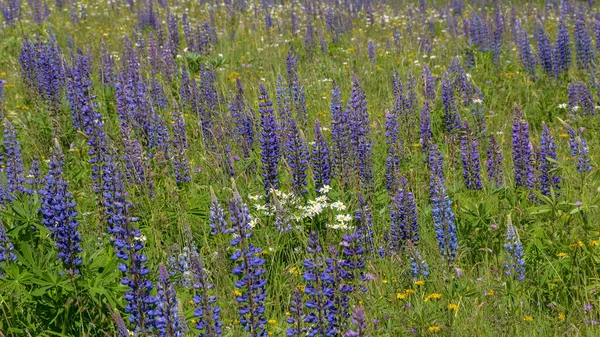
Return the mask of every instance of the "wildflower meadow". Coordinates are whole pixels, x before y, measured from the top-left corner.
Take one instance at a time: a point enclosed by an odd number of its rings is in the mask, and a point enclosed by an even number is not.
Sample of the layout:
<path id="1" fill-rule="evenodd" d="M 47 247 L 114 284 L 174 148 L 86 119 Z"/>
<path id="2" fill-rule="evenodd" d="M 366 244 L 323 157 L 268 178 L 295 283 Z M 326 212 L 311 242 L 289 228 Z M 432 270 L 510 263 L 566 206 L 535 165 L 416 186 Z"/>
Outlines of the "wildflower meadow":
<path id="1" fill-rule="evenodd" d="M 0 0 L 0 112 L 3 140 L 0 149 L 0 337 L 32 336 L 371 337 L 418 336 L 600 336 L 600 67 L 600 4 L 597 0 L 193 0 Z"/>

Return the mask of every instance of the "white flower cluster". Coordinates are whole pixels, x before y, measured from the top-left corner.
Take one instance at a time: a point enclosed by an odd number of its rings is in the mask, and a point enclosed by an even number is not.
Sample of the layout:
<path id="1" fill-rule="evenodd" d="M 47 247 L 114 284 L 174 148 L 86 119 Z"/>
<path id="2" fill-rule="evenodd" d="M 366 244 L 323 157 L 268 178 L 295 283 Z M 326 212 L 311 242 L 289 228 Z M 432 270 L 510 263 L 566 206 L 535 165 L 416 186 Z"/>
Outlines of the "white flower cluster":
<path id="1" fill-rule="evenodd" d="M 288 193 L 278 190 L 271 190 L 270 193 L 277 200 L 277 204 L 273 203 L 263 203 L 263 196 L 259 195 L 248 195 L 249 199 L 253 202 L 252 207 L 256 212 L 256 216 L 251 216 L 252 221 L 250 225 L 253 227 L 258 223 L 260 216 L 275 216 L 278 207 L 283 207 L 289 215 L 290 219 L 296 222 L 302 221 L 306 219 L 311 219 L 322 214 L 324 214 L 328 211 L 334 211 L 332 217 L 335 222 L 332 224 L 325 225 L 329 228 L 346 230 L 353 229 L 351 225 L 353 218 L 350 214 L 338 214 L 336 213 L 344 211 L 348 208 L 342 201 L 330 201 L 327 193 L 331 191 L 331 187 L 327 185 L 318 190 L 319 196 L 314 199 L 308 201 L 304 204 L 292 193 Z"/>

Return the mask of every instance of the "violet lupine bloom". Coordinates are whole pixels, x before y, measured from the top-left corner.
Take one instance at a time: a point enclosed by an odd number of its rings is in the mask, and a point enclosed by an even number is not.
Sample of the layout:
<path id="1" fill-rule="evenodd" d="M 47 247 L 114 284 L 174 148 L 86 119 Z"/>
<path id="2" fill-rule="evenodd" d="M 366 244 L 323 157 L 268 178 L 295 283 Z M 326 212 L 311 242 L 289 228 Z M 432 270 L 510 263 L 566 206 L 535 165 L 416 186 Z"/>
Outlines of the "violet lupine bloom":
<path id="1" fill-rule="evenodd" d="M 586 70 L 594 66 L 595 57 L 593 47 L 593 42 L 585 23 L 586 15 L 580 9 L 575 16 L 574 40 L 576 53 L 576 57 L 577 65 L 580 70 Z"/>
<path id="2" fill-rule="evenodd" d="M 500 6 L 496 5 L 494 12 L 494 29 L 492 33 L 492 39 L 493 37 L 492 46 L 492 50 L 493 60 L 495 65 L 499 65 L 500 61 L 501 54 L 504 34 L 504 17 L 501 10 Z"/>
<path id="3" fill-rule="evenodd" d="M 423 86 L 422 88 L 423 94 L 426 100 L 435 100 L 436 96 L 435 89 L 436 81 L 431 71 L 427 65 L 423 65 L 423 67 L 421 75 Z"/>
<path id="4" fill-rule="evenodd" d="M 37 42 L 37 55 L 35 72 L 37 89 L 38 93 L 46 102 L 49 106 L 51 116 L 55 125 L 57 122 L 56 118 L 60 110 L 60 104 L 62 97 L 62 89 L 64 85 L 64 76 L 63 57 L 55 36 L 50 36 L 46 43 L 41 42 Z"/>
<path id="5" fill-rule="evenodd" d="M 230 116 L 235 126 L 234 131 L 234 138 L 238 141 L 241 146 L 244 158 L 248 158 L 254 142 L 254 127 L 253 114 L 249 107 L 248 107 L 244 98 L 244 91 L 243 86 L 240 80 L 236 77 L 236 85 L 237 91 L 235 97 L 228 105 Z"/>
<path id="6" fill-rule="evenodd" d="M 448 265 L 452 265 L 456 256 L 456 252 L 458 247 L 457 232 L 454 213 L 452 209 L 452 202 L 447 194 L 445 184 L 436 176 L 433 180 L 433 193 L 430 199 L 432 208 L 433 219 L 438 245 L 442 259 L 448 263 Z"/>
<path id="7" fill-rule="evenodd" d="M 326 140 L 322 132 L 321 125 L 318 119 L 316 119 L 314 125 L 314 130 L 311 155 L 311 165 L 313 173 L 313 178 L 315 182 L 315 190 L 320 190 L 323 186 L 331 184 L 331 174 L 330 151 Z"/>
<path id="8" fill-rule="evenodd" d="M 456 127 L 459 122 L 459 118 L 457 114 L 454 93 L 454 87 L 451 79 L 448 72 L 446 72 L 443 77 L 442 82 L 442 101 L 444 112 L 444 117 L 445 125 L 447 133 L 452 134 Z"/>
<path id="9" fill-rule="evenodd" d="M 553 75 L 553 69 L 552 48 L 551 44 L 550 39 L 542 23 L 538 22 L 535 29 L 535 34 L 538 46 L 538 58 L 544 72 L 549 75 Z"/>
<path id="10" fill-rule="evenodd" d="M 30 166 L 30 169 L 26 178 L 25 183 L 28 187 L 27 192 L 32 195 L 39 190 L 43 182 L 43 178 L 42 173 L 39 166 L 39 159 L 37 155 L 35 155 Z"/>
<path id="11" fill-rule="evenodd" d="M 286 161 L 291 171 L 293 189 L 296 195 L 300 196 L 307 193 L 306 171 L 308 166 L 308 152 L 306 143 L 302 138 L 295 121 L 292 117 L 289 121 L 289 132 L 285 148 L 285 153 Z"/>
<path id="12" fill-rule="evenodd" d="M 170 280 L 169 274 L 166 267 L 163 263 L 159 263 L 159 276 L 157 284 L 157 294 L 155 298 L 156 308 L 151 312 L 154 319 L 154 326 L 158 331 L 157 336 L 162 337 L 181 337 L 183 334 L 180 324 L 180 320 L 178 316 L 178 302 L 174 285 Z"/>
<path id="13" fill-rule="evenodd" d="M 414 281 L 427 277 L 429 274 L 429 267 L 427 263 L 420 253 L 418 247 L 414 245 L 409 245 L 409 253 L 408 257 L 410 261 L 411 271 L 412 276 Z"/>
<path id="14" fill-rule="evenodd" d="M 518 36 L 519 54 L 521 61 L 526 72 L 533 76 L 535 75 L 535 59 L 533 56 L 531 49 L 529 37 L 527 30 L 521 27 L 520 22 L 517 27 L 518 32 Z"/>
<path id="15" fill-rule="evenodd" d="M 394 198 L 392 205 L 389 206 L 390 210 L 390 247 L 394 250 L 399 251 L 404 249 L 409 245 L 409 241 L 413 245 L 418 245 L 419 237 L 418 217 L 413 193 L 409 192 L 402 188 L 399 188 Z"/>
<path id="16" fill-rule="evenodd" d="M 7 25 L 12 27 L 16 26 L 17 21 L 20 21 L 22 17 L 22 0 L 7 0 L 9 1 L 4 1 L 1 5 L 2 14 Z"/>
<path id="17" fill-rule="evenodd" d="M 372 40 L 369 40 L 368 43 L 368 57 L 370 61 L 372 64 L 376 64 L 376 56 L 375 45 Z"/>
<path id="18" fill-rule="evenodd" d="M 335 175 L 347 180 L 349 170 L 349 153 L 348 144 L 350 141 L 350 129 L 348 111 L 342 110 L 341 93 L 337 84 L 333 80 L 332 87 L 331 112 L 332 125 L 331 129 L 332 137 L 332 155 L 334 171 Z"/>
<path id="19" fill-rule="evenodd" d="M 167 12 L 167 23 L 169 38 L 169 45 L 172 58 L 178 54 L 180 47 L 179 27 L 178 20 L 178 16 Z"/>
<path id="20" fill-rule="evenodd" d="M 478 143 L 477 139 L 473 134 L 466 118 L 463 123 L 463 128 L 461 136 L 461 154 L 463 170 L 463 175 L 467 189 L 476 190 L 480 190 L 482 189 L 480 160 L 478 148 Z"/>
<path id="21" fill-rule="evenodd" d="M 445 179 L 443 169 L 443 156 L 441 152 L 438 148 L 438 144 L 432 144 L 429 148 L 427 155 L 427 163 L 429 167 L 430 171 L 430 197 L 435 194 L 435 190 L 436 180 L 439 179 L 442 183 L 445 183 Z"/>
<path id="22" fill-rule="evenodd" d="M 278 128 L 271 102 L 267 91 L 262 82 L 259 86 L 260 95 L 259 98 L 259 107 L 261 119 L 261 132 L 260 136 L 262 164 L 264 189 L 268 199 L 270 189 L 279 189 L 278 172 L 278 167 L 280 156 L 279 142 L 277 136 L 277 130 Z"/>
<path id="23" fill-rule="evenodd" d="M 102 45 L 100 60 L 99 71 L 99 75 L 101 83 L 108 86 L 114 86 L 115 82 L 115 62 L 113 57 L 110 53 L 104 41 L 100 44 Z"/>
<path id="24" fill-rule="evenodd" d="M 290 93 L 290 89 L 288 85 L 284 81 L 282 77 L 278 74 L 276 85 L 276 93 L 277 111 L 277 115 L 279 119 L 279 137 L 283 143 L 285 143 L 289 134 L 289 124 L 292 117 L 292 110 Z"/>
<path id="25" fill-rule="evenodd" d="M 302 292 L 296 288 L 292 294 L 290 303 L 289 312 L 292 314 L 287 317 L 286 322 L 291 325 L 286 330 L 286 337 L 302 336 L 308 329 L 302 327 L 305 318 L 304 309 L 304 305 L 302 296 Z"/>
<path id="26" fill-rule="evenodd" d="M 116 325 L 116 330 L 118 337 L 130 337 L 130 333 L 128 329 L 127 328 L 126 324 L 118 310 L 115 310 L 111 312 L 111 316 Z"/>
<path id="27" fill-rule="evenodd" d="M 555 44 L 554 55 L 554 62 L 553 66 L 555 77 L 562 73 L 568 71 L 571 63 L 571 54 L 570 37 L 568 28 L 566 24 L 566 19 L 563 13 L 561 13 L 558 26 L 558 34 L 557 39 Z"/>
<path id="28" fill-rule="evenodd" d="M 28 0 L 27 3 L 31 9 L 32 17 L 34 22 L 39 25 L 43 23 L 47 18 L 50 14 L 50 10 L 46 0 Z"/>
<path id="29" fill-rule="evenodd" d="M 14 127 L 8 119 L 4 119 L 4 123 L 5 127 L 4 132 L 4 162 L 8 185 L 9 199 L 12 200 L 15 198 L 17 193 L 26 193 L 24 171 L 21 152 L 21 147 L 20 143 L 17 139 L 17 133 Z"/>
<path id="30" fill-rule="evenodd" d="M 392 111 L 386 111 L 385 135 L 386 137 L 387 152 L 385 176 L 386 180 L 385 181 L 388 192 L 391 194 L 398 189 L 398 179 L 400 168 L 400 157 L 403 150 L 402 144 L 398 142 L 399 124 L 397 110 L 395 109 Z"/>
<path id="31" fill-rule="evenodd" d="M 369 252 L 374 256 L 374 241 L 373 222 L 372 211 L 361 192 L 358 196 L 359 208 L 355 212 L 355 219 L 357 223 L 355 234 L 358 238 L 360 245 L 364 247 Z"/>
<path id="32" fill-rule="evenodd" d="M 519 239 L 517 235 L 509 213 L 507 221 L 508 223 L 507 227 L 506 242 L 504 245 L 507 253 L 507 262 L 505 265 L 505 274 L 508 276 L 512 276 L 515 280 L 521 281 L 525 279 L 525 265 L 523 249 L 522 244 Z"/>
<path id="33" fill-rule="evenodd" d="M 577 167 L 578 171 L 584 173 L 592 170 L 590 163 L 590 159 L 588 153 L 588 149 L 587 144 L 585 140 L 582 136 L 577 134 L 575 130 L 569 126 L 567 126 L 567 130 L 570 138 L 570 145 L 572 156 L 577 156 Z"/>
<path id="34" fill-rule="evenodd" d="M 211 199 L 211 203 L 209 211 L 209 225 L 211 229 L 210 234 L 213 236 L 219 233 L 228 233 L 227 223 L 225 217 L 225 213 L 223 209 L 216 196 L 212 187 L 210 187 Z"/>
<path id="35" fill-rule="evenodd" d="M 200 258 L 197 254 L 193 254 L 191 260 L 191 264 L 194 275 L 194 280 L 195 296 L 192 298 L 197 307 L 194 310 L 194 315 L 197 319 L 196 327 L 200 332 L 199 337 L 222 337 L 222 322 L 220 316 L 221 309 L 217 304 L 217 297 L 210 294 L 214 286 L 210 281 L 201 262 Z"/>
<path id="36" fill-rule="evenodd" d="M 534 170 L 532 165 L 533 157 L 531 145 L 529 138 L 529 123 L 525 121 L 520 109 L 517 107 L 514 112 L 514 116 L 512 129 L 513 161 L 515 182 L 516 186 L 526 187 L 527 189 L 532 190 L 534 186 L 535 177 L 534 176 Z"/>
<path id="37" fill-rule="evenodd" d="M 336 329 L 336 319 L 335 315 L 336 311 L 335 302 L 333 299 L 335 290 L 327 286 L 332 282 L 332 275 L 326 271 L 324 259 L 322 255 L 322 250 L 317 233 L 313 231 L 309 235 L 308 245 L 306 249 L 309 256 L 303 263 L 304 269 L 303 278 L 306 283 L 304 291 L 308 298 L 305 303 L 307 311 L 304 322 L 308 324 L 307 330 L 307 336 L 334 336 Z"/>
<path id="38" fill-rule="evenodd" d="M 423 151 L 427 151 L 427 149 L 432 140 L 431 119 L 431 114 L 430 101 L 426 99 L 421 109 L 420 120 L 420 143 Z"/>
<path id="39" fill-rule="evenodd" d="M 152 198 L 154 197 L 153 188 L 154 187 L 150 170 L 150 162 L 138 139 L 134 137 L 132 130 L 126 124 L 121 124 L 120 129 L 124 145 L 123 154 L 124 168 L 127 181 L 134 186 L 136 186 L 148 192 L 149 196 Z"/>
<path id="40" fill-rule="evenodd" d="M 594 99 L 589 89 L 583 82 L 579 81 L 573 81 L 569 84 L 568 91 L 568 95 L 569 115 L 572 119 L 575 115 L 579 115 L 578 111 L 582 111 L 584 115 L 595 115 L 595 108 Z"/>
<path id="41" fill-rule="evenodd" d="M 83 130 L 83 114 L 94 108 L 90 97 L 93 97 L 92 86 L 92 82 L 90 78 L 90 65 L 91 61 L 89 56 L 78 52 L 73 60 L 73 64 L 65 66 L 66 83 L 67 85 L 66 95 L 70 105 L 74 130 Z"/>
<path id="42" fill-rule="evenodd" d="M 10 241 L 7 235 L 6 230 L 1 220 L 0 221 L 0 279 L 5 275 L 5 268 L 8 264 L 9 261 L 13 261 L 17 260 L 17 256 L 14 253 L 14 246 Z"/>
<path id="43" fill-rule="evenodd" d="M 490 135 L 489 145 L 487 151 L 487 160 L 486 164 L 487 168 L 487 175 L 488 179 L 494 183 L 498 187 L 503 186 L 503 170 L 502 172 L 503 157 L 502 150 L 496 139 L 494 135 Z"/>
<path id="44" fill-rule="evenodd" d="M 354 162 L 354 166 L 358 175 L 358 181 L 363 191 L 369 194 L 374 190 L 374 180 L 372 156 L 372 148 L 373 142 L 369 136 L 371 127 L 367 107 L 366 95 L 356 76 L 353 75 L 352 95 L 348 103 L 350 132 L 350 144 L 352 156 L 355 156 Z"/>
<path id="45" fill-rule="evenodd" d="M 364 309 L 361 307 L 355 307 L 352 314 L 351 321 L 356 326 L 355 330 L 350 329 L 345 333 L 345 337 L 370 337 L 366 334 L 367 324 Z"/>
<path id="46" fill-rule="evenodd" d="M 48 171 L 49 171 L 44 180 L 45 185 L 40 189 L 41 203 L 42 224 L 48 228 L 59 252 L 57 258 L 61 260 L 70 275 L 79 273 L 78 267 L 83 260 L 78 256 L 82 251 L 80 246 L 81 238 L 78 231 L 78 223 L 76 219 L 78 213 L 75 209 L 76 203 L 68 189 L 67 183 L 62 176 L 62 166 L 55 156 L 51 156 Z"/>
<path id="47" fill-rule="evenodd" d="M 191 178 L 189 174 L 189 167 L 186 152 L 188 146 L 185 134 L 185 127 L 183 115 L 179 111 L 174 111 L 172 119 L 173 123 L 173 130 L 171 143 L 172 145 L 172 156 L 173 169 L 177 183 L 189 182 Z"/>
<path id="48" fill-rule="evenodd" d="M 542 195 L 549 196 L 551 195 L 551 189 L 556 191 L 556 190 L 560 189 L 561 178 L 555 171 L 558 166 L 556 162 L 558 160 L 556 150 L 556 143 L 554 138 L 551 134 L 547 126 L 544 122 L 542 125 L 542 132 L 540 140 L 540 148 L 538 154 L 538 160 L 539 178 L 538 176 L 539 185 Z"/>
<path id="49" fill-rule="evenodd" d="M 240 196 L 236 189 L 233 199 L 230 202 L 230 216 L 232 227 L 232 233 L 235 234 L 231 240 L 230 245 L 236 249 L 230 259 L 236 263 L 232 273 L 238 277 L 235 286 L 241 293 L 236 297 L 239 307 L 238 313 L 240 317 L 239 321 L 245 331 L 249 332 L 251 337 L 267 337 L 266 325 L 267 321 L 264 316 L 265 311 L 264 302 L 267 295 L 265 287 L 267 282 L 263 275 L 266 273 L 264 266 L 265 260 L 260 257 L 262 249 L 253 245 L 247 241 L 252 235 L 248 208 L 243 202 Z"/>
<path id="50" fill-rule="evenodd" d="M 124 309 L 129 315 L 129 320 L 132 324 L 134 333 L 145 333 L 151 330 L 153 326 L 153 321 L 150 314 L 155 300 L 150 294 L 154 284 L 146 278 L 150 271 L 145 264 L 147 258 L 142 252 L 146 237 L 132 225 L 139 220 L 129 214 L 133 204 L 127 200 L 128 195 L 125 189 L 122 173 L 116 163 L 112 160 L 112 156 L 107 153 L 102 172 L 104 184 L 103 189 L 104 204 L 108 226 L 108 232 L 115 247 L 117 258 L 122 260 L 118 268 L 124 274 L 121 284 L 129 286 L 124 298 L 128 302 Z"/>

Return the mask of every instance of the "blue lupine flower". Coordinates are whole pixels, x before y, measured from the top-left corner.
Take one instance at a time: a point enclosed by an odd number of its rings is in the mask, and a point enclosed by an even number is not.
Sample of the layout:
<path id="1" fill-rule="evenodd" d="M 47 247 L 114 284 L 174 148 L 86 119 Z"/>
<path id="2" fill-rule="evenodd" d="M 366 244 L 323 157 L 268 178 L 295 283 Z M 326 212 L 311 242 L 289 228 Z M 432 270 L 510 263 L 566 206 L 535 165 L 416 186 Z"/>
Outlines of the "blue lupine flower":
<path id="1" fill-rule="evenodd" d="M 544 122 L 542 125 L 542 132 L 540 140 L 540 146 L 538 154 L 538 168 L 540 172 L 538 180 L 541 193 L 546 196 L 550 196 L 551 192 L 551 189 L 556 190 L 560 189 L 561 178 L 555 171 L 558 166 L 556 162 L 558 160 L 556 150 L 556 143 L 554 138 L 551 134 L 547 126 Z"/>
<path id="2" fill-rule="evenodd" d="M 414 245 L 418 245 L 419 237 L 418 217 L 413 193 L 406 191 L 403 185 L 397 192 L 390 207 L 390 237 L 390 245 L 392 249 L 397 250 L 405 248 L 410 241 Z"/>
<path id="3" fill-rule="evenodd" d="M 554 61 L 553 65 L 555 77 L 562 73 L 568 71 L 571 63 L 571 54 L 570 37 L 568 28 L 566 24 L 566 19 L 563 13 L 561 13 L 558 26 L 558 34 L 557 39 L 555 44 L 554 55 Z"/>
<path id="4" fill-rule="evenodd" d="M 515 183 L 518 186 L 526 187 L 527 189 L 532 190 L 534 183 L 534 170 L 532 164 L 533 158 L 531 144 L 529 138 L 529 124 L 525 121 L 519 108 L 515 108 L 512 130 L 513 159 Z"/>
<path id="5" fill-rule="evenodd" d="M 480 168 L 480 161 L 477 138 L 473 136 L 472 132 L 467 120 L 465 119 L 463 124 L 463 128 L 461 136 L 461 153 L 463 169 L 463 177 L 464 177 L 467 189 L 477 190 L 481 190 L 482 186 Z"/>
<path id="6" fill-rule="evenodd" d="M 267 196 L 270 190 L 279 188 L 278 173 L 278 167 L 280 156 L 280 150 L 277 135 L 277 128 L 278 128 L 271 102 L 267 91 L 262 82 L 259 86 L 260 95 L 259 98 L 259 104 L 261 119 L 261 133 L 260 138 L 264 189 Z"/>
<path id="7" fill-rule="evenodd" d="M 339 88 L 333 80 L 332 88 L 331 111 L 332 128 L 331 126 L 332 144 L 332 159 L 335 175 L 339 176 L 340 178 L 347 179 L 349 171 L 349 153 L 348 144 L 350 141 L 350 129 L 348 111 L 342 110 L 341 93 Z"/>
<path id="8" fill-rule="evenodd" d="M 350 142 L 351 152 L 354 157 L 354 167 L 358 175 L 358 180 L 363 191 L 369 194 L 373 191 L 374 185 L 374 180 L 372 156 L 372 148 L 373 142 L 369 136 L 371 127 L 367 107 L 366 96 L 355 74 L 353 78 L 352 93 L 351 98 L 348 103 L 350 132 Z"/>
<path id="9" fill-rule="evenodd" d="M 306 142 L 302 138 L 298 129 L 296 122 L 293 118 L 289 118 L 289 126 L 285 150 L 286 161 L 290 169 L 292 177 L 292 186 L 296 195 L 300 196 L 307 193 L 306 171 L 308 166 L 308 152 Z"/>
<path id="10" fill-rule="evenodd" d="M 429 267 L 425 260 L 421 255 L 416 245 L 409 245 L 409 251 L 408 255 L 410 262 L 411 270 L 411 274 L 414 280 L 418 280 L 427 277 L 429 274 Z"/>
<path id="11" fill-rule="evenodd" d="M 436 82 L 435 78 L 433 76 L 431 71 L 427 65 L 423 65 L 421 76 L 423 84 L 423 95 L 426 99 L 426 101 L 429 100 L 435 100 L 436 96 L 435 90 Z"/>
<path id="12" fill-rule="evenodd" d="M 367 324 L 364 309 L 361 307 L 355 307 L 352 314 L 351 321 L 355 326 L 356 324 L 356 329 L 354 330 L 349 329 L 345 334 L 345 337 L 368 337 L 365 331 L 367 328 Z"/>
<path id="13" fill-rule="evenodd" d="M 432 139 L 431 122 L 431 114 L 430 101 L 426 99 L 421 109 L 420 122 L 420 143 L 422 147 L 423 151 L 426 151 Z"/>
<path id="14" fill-rule="evenodd" d="M 225 213 L 214 192 L 213 188 L 211 186 L 210 190 L 211 196 L 211 203 L 209 211 L 209 225 L 211 229 L 210 235 L 216 235 L 219 233 L 228 233 L 226 218 L 225 220 Z"/>
<path id="15" fill-rule="evenodd" d="M 17 133 L 12 123 L 5 118 L 4 123 L 5 127 L 4 132 L 4 158 L 9 191 L 11 201 L 16 195 L 16 193 L 26 193 L 24 171 L 21 153 L 21 147 L 20 143 L 17 139 Z"/>
<path id="16" fill-rule="evenodd" d="M 400 158 L 403 150 L 402 141 L 398 141 L 399 128 L 398 113 L 397 109 L 393 109 L 395 110 L 386 112 L 385 134 L 386 138 L 387 152 L 385 177 L 386 175 L 386 188 L 390 194 L 397 190 L 398 179 L 400 167 Z"/>
<path id="17" fill-rule="evenodd" d="M 447 133 L 452 133 L 455 129 L 457 125 L 459 117 L 457 116 L 455 99 L 454 94 L 454 88 L 448 72 L 446 72 L 443 77 L 442 82 L 442 101 L 444 112 L 444 117 L 445 125 Z"/>
<path id="18" fill-rule="evenodd" d="M 376 59 L 375 46 L 372 40 L 369 40 L 368 43 L 368 57 L 370 61 L 372 64 L 376 64 Z"/>
<path id="19" fill-rule="evenodd" d="M 503 157 L 502 150 L 496 139 L 494 135 L 490 135 L 489 140 L 490 138 L 489 145 L 487 151 L 487 160 L 486 164 L 487 168 L 487 175 L 488 179 L 494 183 L 498 187 L 503 185 L 503 170 L 502 172 Z"/>
<path id="20" fill-rule="evenodd" d="M 586 14 L 581 10 L 576 12 L 575 18 L 574 39 L 577 65 L 580 70 L 586 70 L 594 66 L 595 57 L 593 48 L 593 44 L 591 36 L 590 36 L 585 22 L 586 20 Z"/>
<path id="21" fill-rule="evenodd" d="M 78 223 L 76 219 L 78 213 L 75 209 L 76 203 L 73 199 L 71 194 L 68 190 L 67 182 L 62 178 L 62 167 L 56 157 L 52 155 L 48 168 L 49 171 L 44 180 L 45 185 L 40 189 L 41 203 L 42 224 L 48 228 L 58 250 L 58 257 L 63 263 L 69 274 L 79 274 L 78 266 L 83 262 L 79 255 L 82 251 L 80 244 L 81 238 L 78 231 Z"/>
<path id="22" fill-rule="evenodd" d="M 238 313 L 240 317 L 239 321 L 245 331 L 249 332 L 251 337 L 267 337 L 267 333 L 265 325 L 267 321 L 264 316 L 265 311 L 264 302 L 267 295 L 265 287 L 267 282 L 264 277 L 265 271 L 264 267 L 265 260 L 260 257 L 262 249 L 251 244 L 247 241 L 252 235 L 248 208 L 243 202 L 239 193 L 235 190 L 233 199 L 230 202 L 230 216 L 232 227 L 233 237 L 230 243 L 236 249 L 230 259 L 236 263 L 232 273 L 238 277 L 234 286 L 242 292 L 236 297 L 239 307 Z"/>
<path id="23" fill-rule="evenodd" d="M 522 245 L 517 235 L 509 213 L 507 221 L 508 225 L 507 226 L 506 243 L 504 244 L 507 254 L 507 262 L 505 265 L 505 272 L 507 276 L 511 276 L 519 281 L 524 280 L 525 276 L 525 265 L 523 249 Z"/>
<path id="24" fill-rule="evenodd" d="M 108 231 L 115 247 L 117 258 L 122 260 L 118 268 L 124 274 L 121 284 L 129 286 L 124 298 L 128 302 L 124 309 L 129 315 L 129 320 L 133 325 L 135 333 L 145 333 L 152 329 L 153 321 L 150 313 L 155 300 L 150 294 L 154 284 L 145 277 L 150 273 L 145 263 L 147 259 L 141 250 L 144 248 L 145 236 L 132 225 L 139 220 L 129 214 L 133 205 L 127 199 L 122 173 L 110 154 L 106 154 L 102 171 L 103 177 L 103 192 L 104 204 L 108 226 Z"/>
<path id="25" fill-rule="evenodd" d="M 544 72 L 550 75 L 554 74 L 553 73 L 553 68 L 552 49 L 550 40 L 548 35 L 542 23 L 537 23 L 535 30 L 535 33 L 538 46 L 538 58 Z"/>
<path id="26" fill-rule="evenodd" d="M 331 171 L 330 152 L 329 147 L 321 129 L 321 125 L 318 119 L 316 119 L 314 125 L 314 130 L 311 155 L 311 165 L 313 173 L 313 178 L 315 182 L 315 188 L 317 191 L 324 186 L 331 184 Z"/>
<path id="27" fill-rule="evenodd" d="M 526 72 L 533 76 L 535 73 L 535 59 L 532 53 L 530 44 L 529 35 L 526 29 L 522 28 L 519 22 L 516 28 L 517 30 L 518 42 L 520 54 L 520 58 L 524 68 Z"/>
<path id="28" fill-rule="evenodd" d="M 330 336 L 335 334 L 335 303 L 332 298 L 334 294 L 334 288 L 329 288 L 328 285 L 331 281 L 331 275 L 327 272 L 318 236 L 316 232 L 312 231 L 309 236 L 308 245 L 306 249 L 309 256 L 303 263 L 304 268 L 303 279 L 307 282 L 303 292 L 309 297 L 304 304 L 308 311 L 304 318 L 304 322 L 310 324 L 307 328 L 307 336 Z"/>
<path id="29" fill-rule="evenodd" d="M 432 208 L 433 220 L 439 249 L 443 259 L 450 265 L 453 264 L 458 246 L 457 235 L 457 231 L 454 213 L 452 209 L 452 203 L 446 192 L 446 188 L 443 182 L 436 176 L 433 181 L 433 193 L 430 199 Z"/>
<path id="30" fill-rule="evenodd" d="M 588 149 L 587 144 L 585 140 L 582 136 L 577 134 L 575 130 L 569 126 L 567 126 L 567 130 L 570 138 L 570 145 L 572 156 L 577 156 L 577 167 L 578 171 L 584 173 L 592 170 L 590 163 L 590 159 L 588 153 Z"/>
<path id="31" fill-rule="evenodd" d="M 196 329 L 200 330 L 199 337 L 222 337 L 222 323 L 220 317 L 221 308 L 216 304 L 217 300 L 217 297 L 209 294 L 214 287 L 205 272 L 197 252 L 191 256 L 191 265 L 194 272 L 194 281 L 195 295 L 192 299 L 196 305 L 194 312 L 194 316 L 197 318 Z"/>
<path id="32" fill-rule="evenodd" d="M 159 280 L 156 285 L 157 287 L 157 294 L 155 298 L 156 307 L 151 314 L 154 319 L 154 326 L 158 331 L 157 336 L 162 337 L 180 337 L 184 335 L 180 326 L 180 320 L 178 316 L 178 302 L 174 285 L 170 280 L 169 274 L 166 267 L 163 263 L 159 263 Z"/>
<path id="33" fill-rule="evenodd" d="M 14 246 L 10 241 L 8 237 L 4 225 L 0 219 L 0 277 L 3 277 L 5 274 L 5 267 L 9 261 L 13 261 L 17 260 L 17 256 L 14 253 Z"/>
<path id="34" fill-rule="evenodd" d="M 291 314 L 285 321 L 291 326 L 286 329 L 286 337 L 302 336 L 308 329 L 302 327 L 305 318 L 304 309 L 304 305 L 301 291 L 296 288 L 292 294 L 289 310 Z"/>
<path id="35" fill-rule="evenodd" d="M 355 217 L 357 224 L 355 232 L 361 245 L 366 248 L 366 250 L 373 254 L 375 253 L 374 248 L 374 238 L 373 225 L 372 212 L 370 207 L 361 192 L 359 194 L 358 198 L 359 202 L 359 208 L 355 212 Z"/>
<path id="36" fill-rule="evenodd" d="M 125 124 L 121 124 L 120 128 L 124 145 L 123 154 L 123 158 L 126 177 L 129 183 L 147 192 L 151 198 L 154 197 L 153 188 L 153 183 L 150 170 L 150 164 L 149 159 L 138 139 L 133 137 L 131 129 Z"/>
<path id="37" fill-rule="evenodd" d="M 14 27 L 17 21 L 20 21 L 22 17 L 22 0 L 10 0 L 2 3 L 1 6 L 1 11 L 7 25 Z"/>

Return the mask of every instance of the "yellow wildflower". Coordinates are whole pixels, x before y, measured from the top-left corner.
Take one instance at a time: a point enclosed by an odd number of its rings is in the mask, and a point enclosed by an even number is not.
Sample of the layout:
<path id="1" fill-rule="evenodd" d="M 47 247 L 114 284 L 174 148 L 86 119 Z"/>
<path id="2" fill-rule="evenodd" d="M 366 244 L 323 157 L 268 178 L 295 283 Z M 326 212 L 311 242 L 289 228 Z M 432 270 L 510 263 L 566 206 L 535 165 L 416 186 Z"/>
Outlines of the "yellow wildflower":
<path id="1" fill-rule="evenodd" d="M 561 321 L 565 320 L 565 314 L 563 313 L 559 313 L 558 317 L 560 321 L 561 319 Z"/>
<path id="2" fill-rule="evenodd" d="M 563 258 L 567 256 L 567 254 L 563 252 L 559 252 L 556 256 L 560 258 Z"/>
<path id="3" fill-rule="evenodd" d="M 271 320 L 268 320 L 268 324 L 273 325 L 274 325 L 278 322 L 277 321 L 273 319 L 269 319 Z"/>
<path id="4" fill-rule="evenodd" d="M 459 306 L 456 304 L 450 303 L 447 308 L 449 308 L 447 309 L 451 311 L 458 312 L 459 310 Z"/>
<path id="5" fill-rule="evenodd" d="M 396 297 L 398 300 L 402 300 L 406 299 L 408 295 L 405 293 L 398 293 L 397 292 Z"/>
<path id="6" fill-rule="evenodd" d="M 414 284 L 418 286 L 420 286 L 424 285 L 425 282 L 422 280 L 416 280 L 418 281 L 414 281 Z"/>
<path id="7" fill-rule="evenodd" d="M 437 293 L 433 293 L 426 296 L 424 301 L 428 301 L 433 299 L 436 300 L 440 300 L 441 298 L 441 294 Z"/>
<path id="8" fill-rule="evenodd" d="M 416 293 L 416 290 L 412 289 L 406 289 L 405 292 L 405 294 L 410 295 L 412 295 Z"/>
<path id="9" fill-rule="evenodd" d="M 440 331 L 442 329 L 438 326 L 432 326 L 428 328 L 428 331 L 432 333 L 435 333 Z"/>
<path id="10" fill-rule="evenodd" d="M 528 315 L 523 317 L 523 321 L 533 321 L 533 317 Z"/>

